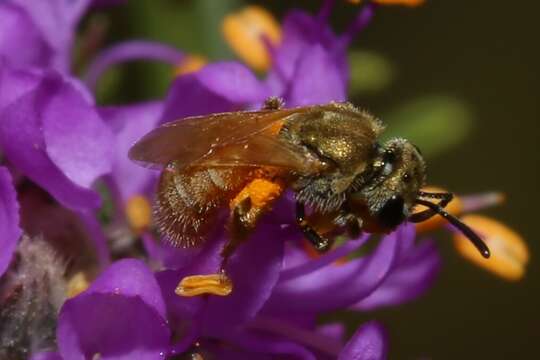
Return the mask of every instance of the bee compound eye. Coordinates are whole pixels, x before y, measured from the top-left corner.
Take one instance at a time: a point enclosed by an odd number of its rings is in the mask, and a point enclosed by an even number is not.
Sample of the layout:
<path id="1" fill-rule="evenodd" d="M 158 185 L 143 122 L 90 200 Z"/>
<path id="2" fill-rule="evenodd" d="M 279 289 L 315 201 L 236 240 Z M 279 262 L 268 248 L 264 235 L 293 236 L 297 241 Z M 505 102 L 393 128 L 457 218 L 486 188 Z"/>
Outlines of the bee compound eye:
<path id="1" fill-rule="evenodd" d="M 411 175 L 409 173 L 405 173 L 402 177 L 402 181 L 406 183 L 410 182 L 411 178 Z"/>
<path id="2" fill-rule="evenodd" d="M 383 206 L 380 210 L 377 215 L 378 220 L 382 226 L 386 227 L 391 229 L 394 228 L 403 222 L 405 218 L 404 209 L 404 205 L 405 205 L 403 197 L 397 195 L 393 195 Z"/>

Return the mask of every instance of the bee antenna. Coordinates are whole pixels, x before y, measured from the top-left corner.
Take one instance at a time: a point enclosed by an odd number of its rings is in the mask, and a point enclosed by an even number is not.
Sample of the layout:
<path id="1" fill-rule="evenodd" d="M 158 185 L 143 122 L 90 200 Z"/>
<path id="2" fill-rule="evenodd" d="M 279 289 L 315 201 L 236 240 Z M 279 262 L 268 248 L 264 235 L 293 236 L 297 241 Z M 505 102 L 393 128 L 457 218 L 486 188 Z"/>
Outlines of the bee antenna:
<path id="1" fill-rule="evenodd" d="M 468 226 L 459 220 L 455 217 L 444 210 L 440 205 L 432 203 L 426 200 L 420 199 L 416 199 L 416 203 L 427 207 L 438 214 L 444 218 L 452 225 L 466 236 L 478 250 L 484 258 L 490 258 L 490 251 L 488 247 L 482 239 Z"/>

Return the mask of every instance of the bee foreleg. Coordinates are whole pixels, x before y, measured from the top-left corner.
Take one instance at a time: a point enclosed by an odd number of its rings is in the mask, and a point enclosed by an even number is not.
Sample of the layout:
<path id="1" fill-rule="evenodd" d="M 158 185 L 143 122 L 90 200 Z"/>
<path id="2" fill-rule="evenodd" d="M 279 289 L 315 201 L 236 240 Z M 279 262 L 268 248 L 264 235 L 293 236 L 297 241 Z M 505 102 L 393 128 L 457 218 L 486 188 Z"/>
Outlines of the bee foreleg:
<path id="1" fill-rule="evenodd" d="M 342 210 L 334 220 L 335 224 L 341 227 L 346 227 L 348 234 L 351 238 L 358 238 L 362 232 L 362 228 L 363 222 L 359 217 L 351 213 Z"/>
<path id="2" fill-rule="evenodd" d="M 297 201 L 296 206 L 296 220 L 298 225 L 302 231 L 307 240 L 309 240 L 314 246 L 316 250 L 320 252 L 324 252 L 328 250 L 331 246 L 331 242 L 326 238 L 322 236 L 314 229 L 311 226 L 308 222 L 305 217 L 305 209 L 303 204 Z"/>

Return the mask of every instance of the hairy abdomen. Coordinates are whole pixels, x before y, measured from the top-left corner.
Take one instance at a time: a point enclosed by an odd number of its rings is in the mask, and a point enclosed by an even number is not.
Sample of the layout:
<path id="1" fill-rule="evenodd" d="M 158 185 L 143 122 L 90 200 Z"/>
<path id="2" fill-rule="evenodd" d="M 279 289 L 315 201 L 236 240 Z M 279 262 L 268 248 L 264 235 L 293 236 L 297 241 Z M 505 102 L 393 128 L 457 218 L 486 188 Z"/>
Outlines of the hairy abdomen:
<path id="1" fill-rule="evenodd" d="M 242 168 L 186 168 L 179 170 L 172 163 L 163 171 L 160 179 L 156 205 L 154 213 L 156 222 L 162 235 L 166 237 L 174 246 L 185 247 L 197 246 L 203 242 L 208 233 L 216 223 L 220 209 L 228 203 L 250 180 L 250 172 Z"/>

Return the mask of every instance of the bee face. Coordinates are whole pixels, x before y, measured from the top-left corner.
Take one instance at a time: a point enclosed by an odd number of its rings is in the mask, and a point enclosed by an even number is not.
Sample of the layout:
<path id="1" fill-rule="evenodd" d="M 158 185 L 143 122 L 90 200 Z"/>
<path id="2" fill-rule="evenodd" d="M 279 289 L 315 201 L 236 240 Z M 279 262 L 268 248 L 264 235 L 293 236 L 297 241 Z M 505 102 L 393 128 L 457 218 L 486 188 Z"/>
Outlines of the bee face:
<path id="1" fill-rule="evenodd" d="M 374 218 L 382 228 L 392 229 L 404 221 L 411 213 L 421 188 L 425 182 L 425 163 L 417 147 L 404 139 L 392 139 L 380 148 L 372 166 L 372 176 L 358 192 L 354 193 L 352 197 L 361 198 L 368 208 L 368 216 Z"/>

